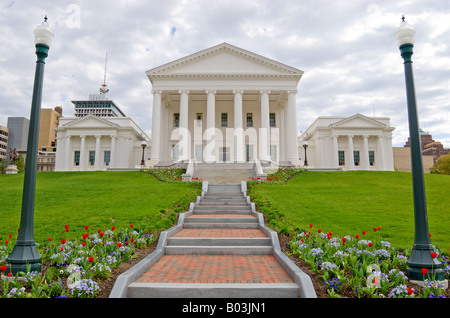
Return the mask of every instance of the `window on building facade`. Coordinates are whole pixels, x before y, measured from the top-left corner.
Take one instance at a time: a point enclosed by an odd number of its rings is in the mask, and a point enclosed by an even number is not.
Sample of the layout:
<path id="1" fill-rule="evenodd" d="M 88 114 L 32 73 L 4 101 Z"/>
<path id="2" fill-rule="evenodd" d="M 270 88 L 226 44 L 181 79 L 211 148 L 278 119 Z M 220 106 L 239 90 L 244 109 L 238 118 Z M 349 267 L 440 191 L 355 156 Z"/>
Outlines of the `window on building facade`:
<path id="1" fill-rule="evenodd" d="M 247 159 L 246 161 L 248 162 L 253 160 L 253 145 L 246 145 L 246 159 Z"/>
<path id="2" fill-rule="evenodd" d="M 111 153 L 110 151 L 104 151 L 104 162 L 105 166 L 109 166 L 110 161 Z"/>
<path id="3" fill-rule="evenodd" d="M 359 151 L 355 151 L 353 152 L 354 158 L 354 164 L 355 166 L 359 166 L 360 160 L 360 153 Z"/>
<path id="4" fill-rule="evenodd" d="M 75 151 L 74 154 L 74 162 L 75 166 L 79 166 L 80 162 L 80 151 Z"/>
<path id="5" fill-rule="evenodd" d="M 175 127 L 179 127 L 180 114 L 178 113 L 174 113 L 173 116 L 173 126 Z"/>
<path id="6" fill-rule="evenodd" d="M 197 113 L 196 116 L 196 125 L 197 127 L 201 127 L 202 125 L 202 113 Z"/>
<path id="7" fill-rule="evenodd" d="M 276 127 L 276 122 L 275 113 L 270 113 L 269 116 L 270 127 Z"/>
<path id="8" fill-rule="evenodd" d="M 95 161 L 95 151 L 89 151 L 89 163 L 92 167 L 94 165 Z"/>
<path id="9" fill-rule="evenodd" d="M 221 147 L 220 150 L 220 157 L 221 161 L 226 162 L 230 161 L 230 148 L 228 147 Z"/>
<path id="10" fill-rule="evenodd" d="M 345 152 L 343 151 L 338 151 L 338 158 L 339 166 L 345 166 Z"/>
<path id="11" fill-rule="evenodd" d="M 276 161 L 277 159 L 277 149 L 276 145 L 270 145 L 270 156 L 272 161 Z"/>
<path id="12" fill-rule="evenodd" d="M 228 121 L 228 114 L 226 113 L 221 113 L 221 127 L 227 127 Z"/>
<path id="13" fill-rule="evenodd" d="M 374 166 L 375 160 L 375 152 L 373 151 L 369 151 L 369 162 L 370 166 Z"/>
<path id="14" fill-rule="evenodd" d="M 246 121 L 247 127 L 253 127 L 253 118 L 252 113 L 247 113 L 246 116 Z"/>

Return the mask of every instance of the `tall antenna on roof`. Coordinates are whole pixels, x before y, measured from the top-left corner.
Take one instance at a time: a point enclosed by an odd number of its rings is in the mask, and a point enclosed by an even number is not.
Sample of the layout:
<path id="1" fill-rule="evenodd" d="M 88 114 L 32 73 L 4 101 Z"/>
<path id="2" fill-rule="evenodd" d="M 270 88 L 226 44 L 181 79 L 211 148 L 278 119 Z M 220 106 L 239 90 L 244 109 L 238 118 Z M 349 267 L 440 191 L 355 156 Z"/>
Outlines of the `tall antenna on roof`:
<path id="1" fill-rule="evenodd" d="M 106 53 L 105 61 L 104 76 L 104 80 L 101 88 L 100 89 L 100 93 L 105 94 L 110 90 L 106 88 L 107 84 L 106 86 L 106 77 L 107 61 L 107 51 Z"/>

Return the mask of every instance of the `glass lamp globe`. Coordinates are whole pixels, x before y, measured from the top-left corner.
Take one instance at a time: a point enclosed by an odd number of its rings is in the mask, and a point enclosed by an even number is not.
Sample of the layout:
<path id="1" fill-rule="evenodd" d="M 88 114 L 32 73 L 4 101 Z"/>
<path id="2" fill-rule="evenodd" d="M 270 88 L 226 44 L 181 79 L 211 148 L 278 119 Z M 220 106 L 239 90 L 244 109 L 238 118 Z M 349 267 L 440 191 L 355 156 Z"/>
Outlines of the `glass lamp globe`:
<path id="1" fill-rule="evenodd" d="M 395 33 L 397 41 L 397 43 L 399 47 L 405 44 L 414 44 L 415 32 L 416 32 L 414 28 L 410 25 L 402 18 L 403 20 L 400 25 L 397 29 Z"/>
<path id="2" fill-rule="evenodd" d="M 41 25 L 38 26 L 34 31 L 34 33 L 35 45 L 40 44 L 47 45 L 45 46 L 50 47 L 54 36 L 54 34 L 47 21 L 47 17 L 45 17 L 45 18 Z"/>

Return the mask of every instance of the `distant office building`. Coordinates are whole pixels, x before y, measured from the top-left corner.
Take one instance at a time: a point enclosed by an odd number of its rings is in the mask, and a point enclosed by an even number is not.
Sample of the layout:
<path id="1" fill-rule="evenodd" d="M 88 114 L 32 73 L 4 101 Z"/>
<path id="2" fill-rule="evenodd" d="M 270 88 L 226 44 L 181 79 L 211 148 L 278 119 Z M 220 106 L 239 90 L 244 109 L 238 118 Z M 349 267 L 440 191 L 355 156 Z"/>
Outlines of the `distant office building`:
<path id="1" fill-rule="evenodd" d="M 7 126 L 9 130 L 8 143 L 8 153 L 10 149 L 16 149 L 19 153 L 26 152 L 27 148 L 28 137 L 29 125 L 29 119 L 22 117 L 8 117 Z"/>
<path id="2" fill-rule="evenodd" d="M 423 157 L 424 156 L 429 156 L 433 157 L 433 162 L 436 163 L 437 159 L 442 156 L 448 154 L 449 154 L 449 149 L 444 147 L 439 141 L 435 141 L 432 137 L 432 135 L 420 129 L 421 148 Z M 405 143 L 404 147 L 410 147 L 410 138 L 407 139 L 409 140 Z"/>
<path id="3" fill-rule="evenodd" d="M 49 108 L 45 108 L 41 109 L 40 122 L 39 136 L 38 149 L 45 152 L 56 152 L 56 133 L 55 128 L 57 128 L 59 124 L 59 120 L 62 115 L 62 107 L 56 107 L 53 109 Z"/>
<path id="4" fill-rule="evenodd" d="M 9 130 L 8 128 L 1 125 L 0 126 L 0 160 L 6 159 L 6 158 L 8 155 L 8 148 L 7 150 L 8 140 Z"/>
<path id="5" fill-rule="evenodd" d="M 120 109 L 112 100 L 107 99 L 106 94 L 102 93 L 98 94 L 90 94 L 88 100 L 71 101 L 75 106 L 75 117 L 83 117 L 89 115 L 93 115 L 97 117 L 126 117 L 124 113 Z"/>

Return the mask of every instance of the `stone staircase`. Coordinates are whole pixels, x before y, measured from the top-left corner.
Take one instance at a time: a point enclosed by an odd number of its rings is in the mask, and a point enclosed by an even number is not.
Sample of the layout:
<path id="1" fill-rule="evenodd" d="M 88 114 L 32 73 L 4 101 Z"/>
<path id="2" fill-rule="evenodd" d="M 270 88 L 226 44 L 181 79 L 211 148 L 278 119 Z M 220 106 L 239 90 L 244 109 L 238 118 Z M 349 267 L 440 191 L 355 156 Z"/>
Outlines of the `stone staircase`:
<path id="1" fill-rule="evenodd" d="M 291 262 L 280 250 L 277 234 L 263 224 L 263 216 L 255 211 L 255 207 L 246 195 L 245 182 L 235 185 L 210 185 L 204 181 L 204 191 L 196 203 L 192 203 L 188 212 L 180 214 L 178 225 L 161 234 L 156 251 L 127 272 L 119 276 L 109 298 L 174 298 L 178 297 L 189 298 L 216 298 L 220 297 L 241 298 L 296 298 L 300 297 L 311 298 L 316 297 L 310 278 Z"/>

